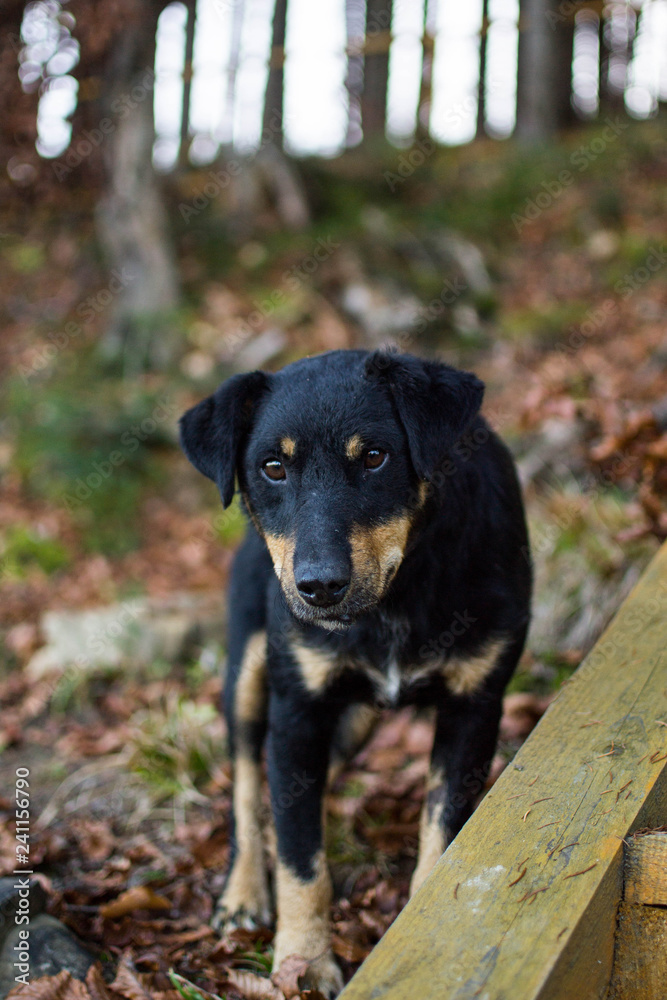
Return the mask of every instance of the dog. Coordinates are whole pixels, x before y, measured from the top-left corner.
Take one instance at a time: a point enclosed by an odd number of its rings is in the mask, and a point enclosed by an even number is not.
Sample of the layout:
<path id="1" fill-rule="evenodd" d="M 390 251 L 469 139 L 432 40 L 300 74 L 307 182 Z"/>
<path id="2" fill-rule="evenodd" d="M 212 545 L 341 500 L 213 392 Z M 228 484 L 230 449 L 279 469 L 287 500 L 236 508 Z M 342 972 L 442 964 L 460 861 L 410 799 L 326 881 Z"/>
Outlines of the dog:
<path id="1" fill-rule="evenodd" d="M 293 953 L 310 961 L 305 984 L 335 998 L 344 983 L 330 944 L 331 883 L 323 848 L 323 798 L 328 776 L 360 748 L 378 709 L 411 704 L 435 708 L 434 741 L 421 820 L 419 854 L 410 889 L 413 894 L 470 815 L 485 782 L 496 745 L 504 691 L 523 649 L 530 616 L 531 567 L 522 499 L 511 454 L 479 413 L 485 386 L 475 375 L 435 361 L 387 351 L 339 350 L 297 361 L 272 374 L 260 371 L 234 375 L 180 419 L 181 444 L 192 465 L 217 484 L 225 508 L 233 501 L 236 480 L 250 526 L 233 564 L 229 594 L 228 664 L 223 699 L 234 771 L 231 865 L 216 917 L 218 927 L 264 925 L 271 919 L 271 904 L 261 825 L 261 768 L 264 743 L 277 848 L 275 883 L 277 910 L 274 969 Z"/>

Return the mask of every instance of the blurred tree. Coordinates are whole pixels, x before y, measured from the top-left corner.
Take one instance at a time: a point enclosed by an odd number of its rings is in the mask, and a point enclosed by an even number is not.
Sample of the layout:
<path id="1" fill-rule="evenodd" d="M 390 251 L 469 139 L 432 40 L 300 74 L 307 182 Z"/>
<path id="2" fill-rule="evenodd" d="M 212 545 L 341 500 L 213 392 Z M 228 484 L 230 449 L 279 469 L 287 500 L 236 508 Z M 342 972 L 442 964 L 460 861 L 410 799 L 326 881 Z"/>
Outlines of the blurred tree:
<path id="1" fill-rule="evenodd" d="M 347 41 L 347 70 L 345 84 L 348 94 L 348 119 L 346 141 L 346 146 L 351 147 L 358 145 L 362 139 L 361 116 L 361 97 L 364 81 L 364 71 L 363 48 L 365 29 L 365 5 L 364 0 L 345 0 L 346 37 Z"/>
<path id="2" fill-rule="evenodd" d="M 361 122 L 365 139 L 384 137 L 386 121 L 389 66 L 389 52 L 391 36 L 392 0 L 367 0 L 366 11 L 366 34 L 364 68 L 364 82 L 361 97 Z"/>
<path id="3" fill-rule="evenodd" d="M 183 168 L 187 167 L 189 163 L 190 131 L 189 127 L 191 95 L 193 68 L 194 44 L 196 24 L 196 0 L 186 0 L 187 12 L 183 88 L 183 98 L 181 112 L 181 119 L 179 157 L 179 166 Z"/>
<path id="4" fill-rule="evenodd" d="M 489 23 L 489 0 L 482 0 L 482 22 L 480 34 L 479 65 L 479 75 L 476 132 L 476 138 L 485 137 L 486 99 L 487 46 Z"/>
<path id="5" fill-rule="evenodd" d="M 417 136 L 422 138 L 428 136 L 432 96 L 433 62 L 436 0 L 424 0 L 422 46 L 422 65 L 420 79 L 420 88 L 417 115 Z"/>
<path id="6" fill-rule="evenodd" d="M 163 0 L 102 0 L 92 11 L 85 0 L 72 0 L 69 8 L 76 18 L 83 56 L 77 71 L 84 96 L 89 94 L 91 99 L 82 101 L 74 119 L 74 135 L 85 122 L 90 133 L 99 132 L 104 182 L 96 213 L 97 232 L 110 269 L 124 277 L 115 301 L 112 317 L 102 345 L 107 354 L 121 358 L 128 369 L 166 362 L 173 352 L 174 340 L 168 333 L 166 318 L 179 302 L 179 284 L 161 189 L 152 164 L 154 133 L 153 111 L 155 46 L 158 16 L 168 4 Z"/>
<path id="7" fill-rule="evenodd" d="M 599 97 L 601 110 L 618 112 L 624 110 L 624 94 L 627 83 L 628 68 L 632 59 L 642 8 L 634 9 L 631 5 L 623 3 L 611 3 L 606 6 L 600 21 Z"/>
<path id="8" fill-rule="evenodd" d="M 540 141 L 576 121 L 571 99 L 574 28 L 574 13 L 570 4 L 564 4 L 559 0 L 520 0 L 520 28 L 518 54 L 516 136 L 525 141 Z"/>
<path id="9" fill-rule="evenodd" d="M 272 46 L 270 59 L 263 117 L 263 128 L 265 137 L 270 137 L 270 141 L 281 147 L 283 143 L 283 117 L 284 67 L 287 9 L 287 0 L 275 0 L 272 30 Z"/>
<path id="10" fill-rule="evenodd" d="M 21 27 L 26 0 L 4 0 L 1 6 L 0 31 L 0 163 L 4 166 L 0 173 L 0 184 L 3 189 L 10 184 L 14 192 L 19 188 L 32 183 L 39 167 L 39 160 L 35 148 L 35 142 L 37 134 L 36 119 L 37 96 L 36 87 L 29 93 L 24 92 L 19 77 L 19 56 L 22 48 Z"/>

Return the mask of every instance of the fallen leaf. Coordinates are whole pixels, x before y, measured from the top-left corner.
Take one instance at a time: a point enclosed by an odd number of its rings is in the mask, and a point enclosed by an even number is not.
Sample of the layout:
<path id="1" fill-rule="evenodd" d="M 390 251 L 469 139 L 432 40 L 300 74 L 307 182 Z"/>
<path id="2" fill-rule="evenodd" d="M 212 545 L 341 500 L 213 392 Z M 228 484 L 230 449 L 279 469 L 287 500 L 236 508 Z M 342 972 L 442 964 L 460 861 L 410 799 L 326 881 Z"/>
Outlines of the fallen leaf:
<path id="1" fill-rule="evenodd" d="M 284 1000 L 284 995 L 270 980 L 250 972 L 235 970 L 228 970 L 225 975 L 229 984 L 242 993 L 246 1000 Z"/>
<path id="2" fill-rule="evenodd" d="M 152 1000 L 151 994 L 145 989 L 134 969 L 133 969 L 128 955 L 124 955 L 118 968 L 116 976 L 110 988 L 128 1000 Z"/>
<path id="3" fill-rule="evenodd" d="M 307 971 L 309 964 L 308 960 L 296 954 L 285 958 L 276 972 L 272 974 L 271 979 L 275 986 L 282 990 L 287 1000 L 292 1000 L 292 998 L 299 996 L 300 992 L 298 981 Z"/>
<path id="4" fill-rule="evenodd" d="M 68 971 L 63 970 L 59 975 L 43 977 L 26 984 L 21 983 L 14 987 L 7 996 L 7 1000 L 21 999 L 22 1000 L 91 1000 L 90 995 L 84 983 L 72 977 Z"/>
<path id="5" fill-rule="evenodd" d="M 155 893 L 153 889 L 148 886 L 136 886 L 124 892 L 113 901 L 100 907 L 100 914 L 105 920 L 124 916 L 129 913 L 139 909 L 156 910 L 166 910 L 171 909 L 171 903 L 166 898 Z"/>

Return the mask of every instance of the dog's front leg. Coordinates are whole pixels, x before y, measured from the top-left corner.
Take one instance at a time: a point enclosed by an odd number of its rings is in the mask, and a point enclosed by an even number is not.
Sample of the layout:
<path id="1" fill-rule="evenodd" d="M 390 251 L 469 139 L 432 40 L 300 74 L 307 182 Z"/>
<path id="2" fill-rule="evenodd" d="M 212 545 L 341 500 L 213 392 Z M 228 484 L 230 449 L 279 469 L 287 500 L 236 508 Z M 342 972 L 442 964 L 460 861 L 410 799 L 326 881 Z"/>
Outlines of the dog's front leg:
<path id="1" fill-rule="evenodd" d="M 448 845 L 471 815 L 476 798 L 483 790 L 495 749 L 502 706 L 501 694 L 486 691 L 475 696 L 449 697 L 438 707 L 433 747 L 424 803 L 420 823 L 420 840 L 418 862 L 411 881 L 410 894 L 414 893 L 425 879 Z"/>
<path id="2" fill-rule="evenodd" d="M 274 969 L 278 969 L 284 959 L 295 954 L 309 960 L 310 966 L 304 980 L 306 985 L 333 999 L 342 988 L 344 982 L 331 950 L 330 910 L 332 890 L 323 844 L 323 800 L 331 741 L 336 719 L 327 717 L 324 708 L 271 693 L 269 716 L 268 775 L 277 840 L 276 889 L 278 914 L 274 956 Z"/>

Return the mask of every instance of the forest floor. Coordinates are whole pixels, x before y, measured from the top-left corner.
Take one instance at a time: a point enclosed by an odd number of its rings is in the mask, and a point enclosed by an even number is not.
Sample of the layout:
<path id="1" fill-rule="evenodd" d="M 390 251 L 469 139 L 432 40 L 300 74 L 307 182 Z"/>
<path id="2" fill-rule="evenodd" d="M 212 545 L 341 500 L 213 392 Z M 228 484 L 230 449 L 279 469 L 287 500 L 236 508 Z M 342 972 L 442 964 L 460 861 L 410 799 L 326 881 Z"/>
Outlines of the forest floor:
<path id="1" fill-rule="evenodd" d="M 228 849 L 230 776 L 217 704 L 223 647 L 211 639 L 181 662 L 124 663 L 39 678 L 25 668 L 44 641 L 43 613 L 106 606 L 145 595 L 158 602 L 181 593 L 220 595 L 220 612 L 231 556 L 244 528 L 237 506 L 223 516 L 215 490 L 191 469 L 178 451 L 174 424 L 182 411 L 235 369 L 276 366 L 309 352 L 390 343 L 476 370 L 487 383 L 484 412 L 514 449 L 526 494 L 536 572 L 535 620 L 525 655 L 507 695 L 493 782 L 596 638 L 667 533 L 667 243 L 667 142 L 659 122 L 622 127 L 612 140 L 584 128 L 555 146 L 531 153 L 491 142 L 434 154 L 417 168 L 396 149 L 372 167 L 357 157 L 302 166 L 314 221 L 308 231 L 285 235 L 268 205 L 247 231 L 226 226 L 224 205 L 213 201 L 193 217 L 184 211 L 208 182 L 206 171 L 185 178 L 169 194 L 184 292 L 184 307 L 166 320 L 166 336 L 119 349 L 106 334 L 117 288 L 95 257 L 91 204 L 84 193 L 60 190 L 27 217 L 9 213 L 3 224 L 0 362 L 6 403 L 0 441 L 0 622 L 5 647 L 0 672 L 0 868 L 14 870 L 13 802 L 8 793 L 17 767 L 30 767 L 35 823 L 30 855 L 49 893 L 49 909 L 94 949 L 102 964 L 83 992 L 64 986 L 58 997 L 244 997 L 299 995 L 295 978 L 280 991 L 270 983 L 271 933 L 238 932 L 222 941 L 207 927 L 213 900 L 222 887 Z M 351 974 L 404 905 L 414 856 L 430 738 L 429 722 L 403 712 L 388 717 L 330 795 L 328 845 L 335 883 L 334 948 L 347 975 Z M 113 473 L 104 474 L 112 450 L 123 457 Z"/>

